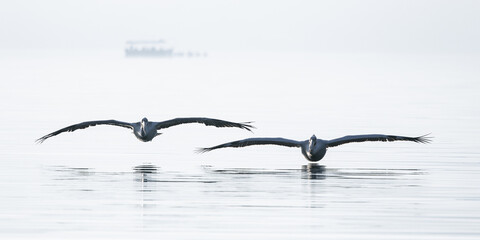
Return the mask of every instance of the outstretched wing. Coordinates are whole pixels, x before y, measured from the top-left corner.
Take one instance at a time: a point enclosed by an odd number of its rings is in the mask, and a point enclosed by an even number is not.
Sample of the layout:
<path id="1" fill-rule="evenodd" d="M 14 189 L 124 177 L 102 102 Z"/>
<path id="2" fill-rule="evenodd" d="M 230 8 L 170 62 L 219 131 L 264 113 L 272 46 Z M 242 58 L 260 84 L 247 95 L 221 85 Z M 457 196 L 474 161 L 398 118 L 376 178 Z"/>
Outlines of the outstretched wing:
<path id="1" fill-rule="evenodd" d="M 333 147 L 344 144 L 354 142 L 377 141 L 382 141 L 386 142 L 395 141 L 410 141 L 420 143 L 427 143 L 431 142 L 431 140 L 428 136 L 429 134 L 417 137 L 409 137 L 390 135 L 370 134 L 372 135 L 351 135 L 331 140 L 327 141 L 327 147 Z"/>
<path id="2" fill-rule="evenodd" d="M 249 123 L 251 122 L 239 123 L 231 122 L 217 119 L 205 118 L 176 118 L 169 120 L 155 123 L 155 125 L 157 130 L 166 128 L 177 125 L 191 123 L 201 123 L 207 125 L 205 126 L 226 127 L 235 127 L 245 129 L 251 132 L 251 128 L 255 128 Z"/>
<path id="3" fill-rule="evenodd" d="M 79 129 L 84 129 L 92 126 L 101 125 L 111 125 L 123 127 L 133 129 L 133 124 L 114 120 L 101 120 L 97 121 L 90 121 L 84 122 L 77 124 L 72 125 L 61 129 L 46 135 L 36 140 L 37 143 L 41 143 L 47 139 L 49 138 L 57 135 L 64 132 L 72 132 Z"/>
<path id="4" fill-rule="evenodd" d="M 208 152 L 216 149 L 230 147 L 234 147 L 236 148 L 240 147 L 244 147 L 252 145 L 279 145 L 289 147 L 301 147 L 301 142 L 288 139 L 280 138 L 249 138 L 243 140 L 235 141 L 226 143 L 212 147 L 208 148 L 201 148 L 197 149 L 197 152 L 200 153 Z"/>

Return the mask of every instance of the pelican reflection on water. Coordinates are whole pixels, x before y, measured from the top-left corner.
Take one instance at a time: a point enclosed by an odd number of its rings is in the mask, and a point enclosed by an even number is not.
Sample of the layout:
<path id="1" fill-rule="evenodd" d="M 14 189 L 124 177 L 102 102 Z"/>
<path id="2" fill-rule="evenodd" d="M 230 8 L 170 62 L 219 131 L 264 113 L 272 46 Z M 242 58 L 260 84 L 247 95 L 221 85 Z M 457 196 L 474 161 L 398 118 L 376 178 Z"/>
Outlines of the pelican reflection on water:
<path id="1" fill-rule="evenodd" d="M 354 142 L 377 141 L 389 142 L 392 141 L 409 141 L 419 143 L 428 143 L 432 140 L 426 135 L 415 137 L 409 137 L 390 135 L 371 134 L 367 135 L 352 135 L 330 140 L 317 139 L 314 134 L 310 139 L 303 141 L 299 141 L 282 138 L 251 138 L 230 142 L 207 148 L 201 148 L 197 150 L 200 153 L 206 152 L 221 148 L 234 147 L 234 148 L 243 147 L 254 145 L 277 145 L 289 147 L 297 147 L 301 148 L 301 152 L 308 161 L 315 162 L 319 161 L 326 155 L 327 148 L 334 147 L 344 144 Z"/>
<path id="2" fill-rule="evenodd" d="M 109 120 L 89 121 L 76 124 L 66 127 L 46 135 L 36 140 L 37 143 L 41 143 L 49 138 L 64 132 L 72 132 L 79 129 L 84 129 L 92 126 L 101 125 L 112 125 L 131 129 L 136 137 L 141 141 L 146 142 L 151 141 L 155 137 L 161 134 L 156 131 L 162 129 L 163 129 L 182 124 L 193 123 L 200 123 L 209 126 L 213 126 L 221 128 L 226 127 L 232 127 L 244 129 L 250 131 L 253 127 L 249 122 L 239 123 L 226 121 L 217 119 L 193 117 L 194 118 L 177 118 L 160 122 L 150 122 L 147 118 L 143 118 L 141 122 L 131 123 L 114 120 Z"/>

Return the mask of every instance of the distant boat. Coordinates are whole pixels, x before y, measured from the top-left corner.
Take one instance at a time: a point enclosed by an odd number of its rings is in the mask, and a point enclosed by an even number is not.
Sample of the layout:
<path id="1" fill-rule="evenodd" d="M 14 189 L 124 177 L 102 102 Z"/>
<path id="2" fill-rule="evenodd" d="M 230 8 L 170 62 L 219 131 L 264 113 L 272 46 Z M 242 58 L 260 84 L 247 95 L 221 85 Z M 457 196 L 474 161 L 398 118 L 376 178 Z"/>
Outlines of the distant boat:
<path id="1" fill-rule="evenodd" d="M 164 40 L 158 40 L 154 41 L 127 41 L 127 45 L 128 45 L 125 49 L 125 56 L 128 57 L 172 57 L 174 53 L 173 48 L 168 48 L 164 46 L 165 42 Z"/>
<path id="2" fill-rule="evenodd" d="M 127 46 L 125 48 L 125 57 L 159 57 L 163 58 L 178 57 L 207 57 L 207 53 L 188 51 L 189 52 L 174 51 L 174 48 L 166 45 L 164 40 L 156 40 L 152 41 L 144 40 L 138 41 L 126 41 Z"/>

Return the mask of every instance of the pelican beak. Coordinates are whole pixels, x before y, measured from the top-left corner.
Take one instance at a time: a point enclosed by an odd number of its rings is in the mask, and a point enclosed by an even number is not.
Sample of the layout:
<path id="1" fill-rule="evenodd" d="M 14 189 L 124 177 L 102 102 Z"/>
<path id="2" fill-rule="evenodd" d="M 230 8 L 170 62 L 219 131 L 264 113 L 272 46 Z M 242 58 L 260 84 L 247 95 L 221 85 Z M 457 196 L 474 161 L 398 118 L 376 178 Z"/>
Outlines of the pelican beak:
<path id="1" fill-rule="evenodd" d="M 146 135 L 146 128 L 145 130 L 146 126 L 146 125 L 144 121 L 142 121 L 141 124 L 141 133 L 142 131 L 143 135 Z"/>
<path id="2" fill-rule="evenodd" d="M 312 153 L 315 146 L 315 142 L 311 140 L 309 142 L 308 149 L 307 153 L 311 156 L 311 152 Z"/>

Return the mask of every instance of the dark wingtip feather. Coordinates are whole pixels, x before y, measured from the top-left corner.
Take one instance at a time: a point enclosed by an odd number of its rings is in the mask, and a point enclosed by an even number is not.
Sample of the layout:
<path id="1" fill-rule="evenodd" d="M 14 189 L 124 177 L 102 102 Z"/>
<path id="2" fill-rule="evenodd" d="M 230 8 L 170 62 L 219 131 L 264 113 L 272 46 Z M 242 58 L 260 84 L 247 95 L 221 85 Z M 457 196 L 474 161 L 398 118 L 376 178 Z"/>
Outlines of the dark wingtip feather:
<path id="1" fill-rule="evenodd" d="M 428 134 L 427 134 L 414 138 L 413 139 L 414 142 L 420 143 L 427 144 L 432 142 L 432 138 L 434 137 L 428 135 L 432 134 L 430 133 Z"/>
<path id="2" fill-rule="evenodd" d="M 38 144 L 41 144 L 42 143 L 47 139 L 53 136 L 56 136 L 52 133 L 48 134 L 39 138 L 36 140 L 34 141 Z"/>
<path id="3" fill-rule="evenodd" d="M 251 122 L 244 122 L 240 123 L 242 129 L 245 129 L 251 132 L 253 132 L 252 129 L 256 129 L 257 128 L 250 124 L 254 122 L 253 121 L 249 121 Z"/>
<path id="4" fill-rule="evenodd" d="M 35 140 L 36 145 L 37 144 L 40 144 L 44 142 L 46 139 L 47 138 L 42 137 L 40 138 Z"/>
<path id="5" fill-rule="evenodd" d="M 212 151 L 214 149 L 208 148 L 197 148 L 194 152 L 198 154 L 200 154 Z"/>

